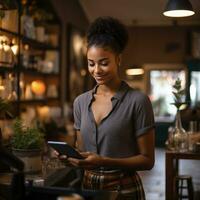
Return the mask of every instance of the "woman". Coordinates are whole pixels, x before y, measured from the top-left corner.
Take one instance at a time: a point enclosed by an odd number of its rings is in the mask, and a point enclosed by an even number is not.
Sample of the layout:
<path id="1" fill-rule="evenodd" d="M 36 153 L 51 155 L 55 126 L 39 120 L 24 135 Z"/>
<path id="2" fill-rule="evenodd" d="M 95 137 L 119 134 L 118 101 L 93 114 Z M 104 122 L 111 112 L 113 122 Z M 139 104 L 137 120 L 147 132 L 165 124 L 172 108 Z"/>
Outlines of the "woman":
<path id="1" fill-rule="evenodd" d="M 90 73 L 95 80 L 97 84 L 95 88 L 77 97 L 74 102 L 74 124 L 77 134 L 77 146 L 82 155 L 86 159 L 81 160 L 73 158 L 67 158 L 71 164 L 85 169 L 83 183 L 83 188 L 90 189 L 117 190 L 120 192 L 120 199 L 132 199 L 143 200 L 145 197 L 141 181 L 136 171 L 139 170 L 148 170 L 152 168 L 154 164 L 154 120 L 151 103 L 146 95 L 129 87 L 125 82 L 121 80 L 118 73 L 120 65 L 122 52 L 126 45 L 128 39 L 128 35 L 125 28 L 118 20 L 108 17 L 96 19 L 91 25 L 88 31 L 87 38 L 87 50 L 88 68 Z"/>

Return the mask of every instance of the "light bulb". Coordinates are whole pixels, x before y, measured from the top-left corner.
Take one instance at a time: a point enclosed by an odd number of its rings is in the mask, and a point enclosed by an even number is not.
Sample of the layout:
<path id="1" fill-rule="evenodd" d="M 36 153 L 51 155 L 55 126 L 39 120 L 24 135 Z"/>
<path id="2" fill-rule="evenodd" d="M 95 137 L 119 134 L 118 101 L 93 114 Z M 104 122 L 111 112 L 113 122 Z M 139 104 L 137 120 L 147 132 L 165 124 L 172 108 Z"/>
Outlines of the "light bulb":
<path id="1" fill-rule="evenodd" d="M 35 95 L 39 95 L 39 96 L 44 94 L 46 90 L 46 87 L 44 82 L 40 80 L 34 80 L 36 81 L 32 81 L 31 85 L 31 89 L 32 91 Z"/>
<path id="2" fill-rule="evenodd" d="M 12 44 L 11 49 L 14 55 L 17 55 L 18 49 L 18 45 L 13 45 Z"/>
<path id="3" fill-rule="evenodd" d="M 10 50 L 10 46 L 6 44 L 3 45 L 4 51 L 6 51 L 6 52 Z"/>

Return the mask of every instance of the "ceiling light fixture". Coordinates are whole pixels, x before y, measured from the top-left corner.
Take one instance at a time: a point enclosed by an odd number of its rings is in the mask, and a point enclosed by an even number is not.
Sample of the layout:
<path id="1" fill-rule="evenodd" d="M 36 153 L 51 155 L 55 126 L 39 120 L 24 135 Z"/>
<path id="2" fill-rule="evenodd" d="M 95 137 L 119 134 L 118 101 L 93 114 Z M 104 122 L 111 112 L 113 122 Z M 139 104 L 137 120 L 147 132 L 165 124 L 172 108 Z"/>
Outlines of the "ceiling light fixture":
<path id="1" fill-rule="evenodd" d="M 141 68 L 133 68 L 131 69 L 127 69 L 126 72 L 127 75 L 132 75 L 130 76 L 137 75 L 142 75 L 144 72 L 145 71 Z"/>
<path id="2" fill-rule="evenodd" d="M 169 0 L 167 4 L 163 13 L 163 15 L 167 16 L 168 17 L 186 17 L 194 15 L 196 13 L 193 10 L 192 4 L 191 4 L 189 0 Z"/>

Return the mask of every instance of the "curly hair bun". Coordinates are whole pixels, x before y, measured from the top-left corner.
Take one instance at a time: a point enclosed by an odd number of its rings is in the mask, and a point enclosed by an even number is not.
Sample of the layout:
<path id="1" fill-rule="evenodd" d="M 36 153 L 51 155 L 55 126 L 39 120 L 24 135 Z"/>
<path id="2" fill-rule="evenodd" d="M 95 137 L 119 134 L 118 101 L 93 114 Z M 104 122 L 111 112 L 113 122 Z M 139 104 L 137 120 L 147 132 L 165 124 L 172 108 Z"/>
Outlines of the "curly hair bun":
<path id="1" fill-rule="evenodd" d="M 118 20 L 114 18 L 110 17 L 100 17 L 96 19 L 90 26 L 87 34 L 88 48 L 94 45 L 103 47 L 107 47 L 111 48 L 114 52 L 119 53 L 121 53 L 124 49 L 125 48 L 128 41 L 128 34 L 126 29 L 124 25 Z"/>

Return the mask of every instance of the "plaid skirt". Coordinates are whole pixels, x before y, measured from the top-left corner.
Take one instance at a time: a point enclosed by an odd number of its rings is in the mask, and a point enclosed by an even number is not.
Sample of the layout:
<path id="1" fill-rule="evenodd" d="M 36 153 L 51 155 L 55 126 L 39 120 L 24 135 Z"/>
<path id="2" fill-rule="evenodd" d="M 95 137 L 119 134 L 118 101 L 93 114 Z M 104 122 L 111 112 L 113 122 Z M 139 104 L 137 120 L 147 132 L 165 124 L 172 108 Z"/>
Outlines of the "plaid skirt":
<path id="1" fill-rule="evenodd" d="M 111 170 L 113 171 L 107 170 L 85 170 L 83 180 L 83 189 L 98 190 L 118 191 L 120 197 L 116 199 L 125 200 L 145 200 L 145 196 L 144 191 L 141 180 L 137 172 L 129 172 L 118 170 Z"/>

